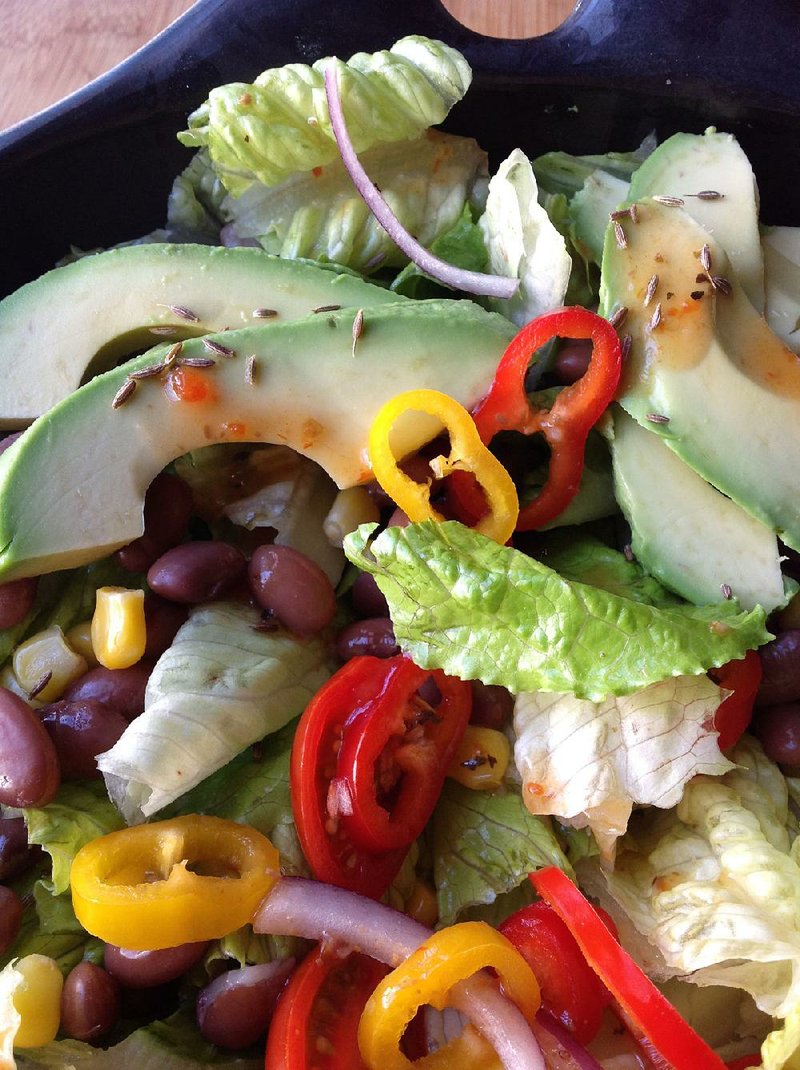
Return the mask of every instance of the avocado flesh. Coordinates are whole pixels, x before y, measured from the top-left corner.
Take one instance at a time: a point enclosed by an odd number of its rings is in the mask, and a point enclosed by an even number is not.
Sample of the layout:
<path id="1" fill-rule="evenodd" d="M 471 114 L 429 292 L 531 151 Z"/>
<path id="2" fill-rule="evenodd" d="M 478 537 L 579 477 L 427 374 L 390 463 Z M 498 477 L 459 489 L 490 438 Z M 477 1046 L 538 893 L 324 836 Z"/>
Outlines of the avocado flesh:
<path id="1" fill-rule="evenodd" d="M 353 343 L 354 309 L 226 332 L 214 337 L 237 355 L 218 358 L 213 368 L 185 370 L 209 394 L 202 400 L 174 400 L 177 373 L 140 381 L 134 393 L 120 408 L 111 404 L 130 373 L 162 361 L 169 347 L 162 346 L 90 381 L 40 418 L 0 457 L 0 574 L 4 580 L 72 567 L 99 559 L 143 533 L 143 494 L 156 474 L 177 456 L 218 441 L 283 443 L 319 463 L 341 488 L 371 479 L 367 450 L 368 432 L 381 405 L 402 391 L 427 387 L 445 392 L 469 409 L 486 393 L 499 360 L 515 329 L 510 322 L 467 301 L 430 301 L 388 305 L 365 312 L 361 334 Z M 436 435 L 441 426 L 435 418 L 414 414 L 400 420 L 391 438 L 395 454 L 401 457 Z M 180 358 L 212 356 L 201 339 L 184 342 Z M 247 373 L 250 355 L 255 357 L 254 375 Z"/>
<path id="2" fill-rule="evenodd" d="M 788 227 L 774 227 L 767 230 L 762 236 L 765 270 L 765 317 L 770 328 L 796 353 L 800 354 L 800 228 Z"/>
<path id="3" fill-rule="evenodd" d="M 800 497 L 796 476 L 800 468 L 800 366 L 795 355 L 775 336 L 747 298 L 719 244 L 680 208 L 668 207 L 650 200 L 638 203 L 639 223 L 625 225 L 626 245 L 621 249 L 612 232 L 607 236 L 603 262 L 601 301 L 606 310 L 623 304 L 628 310 L 624 330 L 632 336 L 632 346 L 617 399 L 623 408 L 644 427 L 662 436 L 664 442 L 699 474 L 795 548 L 800 548 Z M 724 295 L 697 278 L 702 271 L 699 256 L 705 242 L 709 245 L 713 274 L 729 279 L 731 294 Z M 643 302 L 650 279 L 658 275 L 657 293 L 646 307 Z M 661 323 L 651 326 L 657 303 L 661 304 Z"/>
<path id="4" fill-rule="evenodd" d="M 614 405 L 611 444 L 617 500 L 631 527 L 631 546 L 636 559 L 667 587 L 697 605 L 719 603 L 726 584 L 745 610 L 760 604 L 768 613 L 785 604 L 788 598 L 780 568 L 780 556 L 775 534 L 708 483 L 671 451 L 659 435 L 641 426 L 619 407 Z"/>
<path id="5" fill-rule="evenodd" d="M 12 429 L 24 427 L 73 391 L 92 374 L 106 370 L 120 358 L 153 346 L 159 339 L 151 329 L 171 330 L 173 340 L 263 322 L 254 312 L 263 309 L 274 310 L 281 321 L 306 316 L 317 306 L 335 304 L 345 307 L 371 307 L 403 299 L 353 275 L 337 273 L 311 264 L 278 259 L 254 248 L 229 248 L 194 245 L 143 244 L 91 255 L 49 272 L 5 298 L 0 305 L 0 428 Z M 199 318 L 196 323 L 172 311 L 175 307 L 187 309 Z"/>
<path id="6" fill-rule="evenodd" d="M 757 186 L 751 164 L 735 138 L 711 129 L 702 134 L 678 133 L 660 144 L 633 175 L 628 196 L 631 202 L 659 194 L 683 198 L 685 209 L 725 250 L 742 287 L 757 310 L 762 312 L 764 305 L 764 268 L 759 231 Z M 696 194 L 710 191 L 722 194 L 718 199 L 698 198 Z"/>

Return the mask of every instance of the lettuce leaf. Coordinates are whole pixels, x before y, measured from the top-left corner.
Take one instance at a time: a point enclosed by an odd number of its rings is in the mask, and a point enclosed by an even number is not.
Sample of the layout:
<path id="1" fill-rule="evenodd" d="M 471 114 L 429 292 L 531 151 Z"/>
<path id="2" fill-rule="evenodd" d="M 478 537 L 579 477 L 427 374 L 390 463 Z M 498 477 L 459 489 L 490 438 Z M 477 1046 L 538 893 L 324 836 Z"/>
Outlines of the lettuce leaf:
<path id="1" fill-rule="evenodd" d="M 253 180 L 272 187 L 294 174 L 328 164 L 339 155 L 331 129 L 323 83 L 324 68 L 335 63 L 347 122 L 356 151 L 361 152 L 380 142 L 405 141 L 419 136 L 427 127 L 441 123 L 453 105 L 463 97 L 472 79 L 469 65 L 459 52 L 440 42 L 412 35 L 395 43 L 391 49 L 370 54 L 357 52 L 346 64 L 337 59 L 320 59 L 311 66 L 295 63 L 264 71 L 252 85 L 236 83 L 213 89 L 207 101 L 189 117 L 189 129 L 178 136 L 184 145 L 207 148 L 217 175 L 232 195 L 239 197 Z"/>
<path id="2" fill-rule="evenodd" d="M 497 173 L 490 179 L 485 212 L 479 221 L 487 248 L 490 273 L 519 278 L 520 284 L 515 294 L 509 299 L 490 299 L 489 306 L 504 315 L 520 326 L 546 312 L 563 305 L 572 270 L 572 261 L 564 238 L 551 221 L 546 210 L 539 204 L 537 184 L 530 161 L 519 148 L 500 164 Z"/>
<path id="3" fill-rule="evenodd" d="M 449 264 L 472 271 L 485 272 L 487 263 L 487 253 L 481 229 L 474 221 L 471 206 L 466 204 L 459 219 L 453 227 L 432 240 L 429 247 L 432 253 Z M 409 262 L 391 283 L 390 290 L 413 299 L 430 299 L 445 296 L 451 296 L 453 291 L 427 276 L 414 262 Z"/>
<path id="4" fill-rule="evenodd" d="M 152 815 L 220 768 L 247 747 L 280 728 L 300 714 L 309 700 L 335 669 L 324 638 L 300 640 L 281 630 L 266 632 L 258 630 L 259 611 L 236 603 L 219 602 L 197 607 L 157 663 L 147 685 L 144 713 L 130 724 L 114 747 L 98 757 L 98 768 L 103 772 L 111 796 L 129 823 Z"/>
<path id="5" fill-rule="evenodd" d="M 528 813 L 517 790 L 490 793 L 471 790 L 448 778 L 445 784 L 432 819 L 432 846 L 439 910 L 439 925 L 454 923 L 463 912 L 475 906 L 492 904 L 500 896 L 513 891 L 525 882 L 529 872 L 553 864 L 571 873 L 571 868 L 547 821 Z"/>
<path id="6" fill-rule="evenodd" d="M 373 575 L 388 601 L 398 644 L 423 668 L 441 668 L 452 675 L 505 686 L 516 694 L 529 691 L 573 692 L 577 697 L 600 701 L 611 695 L 629 694 L 668 676 L 695 675 L 738 657 L 767 640 L 764 612 L 758 608 L 746 613 L 729 601 L 715 606 L 652 607 L 584 584 L 571 583 L 540 562 L 510 548 L 501 546 L 456 522 L 430 522 L 386 529 L 370 544 L 375 525 L 364 525 L 345 539 L 345 553 L 354 564 Z"/>
<path id="7" fill-rule="evenodd" d="M 570 197 L 582 188 L 587 178 L 599 169 L 621 180 L 629 182 L 633 174 L 656 147 L 655 137 L 651 135 L 643 140 L 637 149 L 627 152 L 610 152 L 603 154 L 577 156 L 563 151 L 556 151 L 541 155 L 533 160 L 533 169 L 540 187 L 550 193 L 561 193 Z"/>
<path id="8" fill-rule="evenodd" d="M 522 798 L 533 814 L 556 816 L 562 822 L 590 829 L 606 860 L 613 861 L 616 840 L 625 833 L 634 803 L 667 809 L 679 803 L 685 783 L 697 774 L 721 775 L 734 767 L 719 751 L 712 718 L 723 697 L 720 688 L 705 675 L 670 677 L 633 694 L 595 703 L 567 694 L 537 692 L 518 695 L 515 706 L 515 762 L 523 782 Z"/>

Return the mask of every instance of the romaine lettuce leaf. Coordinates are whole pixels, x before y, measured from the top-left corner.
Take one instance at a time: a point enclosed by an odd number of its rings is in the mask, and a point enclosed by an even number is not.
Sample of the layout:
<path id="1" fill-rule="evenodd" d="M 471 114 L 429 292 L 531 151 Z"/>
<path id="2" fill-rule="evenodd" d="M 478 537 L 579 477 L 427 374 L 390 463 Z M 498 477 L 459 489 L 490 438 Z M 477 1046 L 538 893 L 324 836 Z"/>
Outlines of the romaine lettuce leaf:
<path id="1" fill-rule="evenodd" d="M 258 243 L 268 252 L 290 259 L 306 258 L 343 265 L 358 271 L 370 272 L 384 267 L 402 267 L 408 260 L 373 216 L 339 158 L 320 167 L 292 175 L 278 185 L 266 186 L 256 181 L 236 197 L 228 196 L 221 205 L 227 243 Z M 486 155 L 474 140 L 431 131 L 416 140 L 377 145 L 363 154 L 362 163 L 405 228 L 427 247 L 456 224 L 469 198 L 487 171 Z"/>
<path id="2" fill-rule="evenodd" d="M 529 872 L 553 864 L 571 873 L 571 868 L 547 821 L 528 813 L 517 790 L 493 792 L 473 791 L 448 778 L 445 783 L 432 820 L 432 848 L 439 909 L 439 924 L 453 924 L 463 912 L 474 906 L 492 904 L 500 896 L 513 891 L 525 882 Z"/>
<path id="3" fill-rule="evenodd" d="M 301 713 L 308 701 L 334 670 L 332 656 L 323 637 L 299 640 L 281 629 L 267 632 L 258 630 L 260 615 L 256 609 L 235 603 L 219 602 L 196 607 L 152 672 L 145 693 L 145 711 L 130 724 L 114 747 L 98 757 L 98 767 L 105 777 L 112 798 L 130 823 L 154 814 L 227 763 L 248 746 L 280 728 Z"/>
<path id="4" fill-rule="evenodd" d="M 629 152 L 610 152 L 603 154 L 578 156 L 562 151 L 555 151 L 534 158 L 533 169 L 540 187 L 550 193 L 563 193 L 570 197 L 582 188 L 586 179 L 597 170 L 602 170 L 619 179 L 629 182 L 633 174 L 656 147 L 655 137 L 651 135 L 644 139 L 638 148 Z"/>
<path id="5" fill-rule="evenodd" d="M 482 272 L 486 271 L 487 253 L 481 229 L 473 220 L 471 205 L 465 205 L 460 218 L 452 228 L 441 234 L 430 243 L 430 251 L 449 264 L 468 270 Z M 453 291 L 427 276 L 415 263 L 409 262 L 391 283 L 390 289 L 402 295 L 416 299 L 431 299 L 444 296 L 451 296 Z"/>
<path id="6" fill-rule="evenodd" d="M 459 52 L 440 42 L 412 35 L 395 43 L 390 50 L 355 54 L 346 64 L 337 59 L 320 59 L 311 66 L 295 63 L 264 71 L 253 85 L 236 83 L 213 89 L 207 101 L 189 117 L 189 129 L 178 137 L 184 144 L 196 147 L 207 146 L 214 169 L 228 190 L 238 197 L 254 179 L 270 187 L 282 182 L 292 174 L 325 165 L 337 157 L 338 152 L 331 129 L 322 76 L 328 64 L 335 63 L 350 136 L 358 153 L 378 143 L 413 139 L 429 127 L 443 121 L 452 106 L 463 97 L 472 79 L 469 65 Z"/>
<path id="7" fill-rule="evenodd" d="M 719 751 L 712 718 L 723 697 L 720 688 L 705 675 L 670 677 L 633 694 L 595 703 L 567 694 L 536 692 L 518 695 L 514 715 L 516 765 L 523 782 L 522 797 L 531 813 L 556 816 L 562 822 L 590 829 L 606 860 L 613 861 L 616 840 L 625 833 L 634 803 L 669 808 L 677 805 L 687 781 L 697 774 L 719 775 L 734 767 Z"/>
<path id="8" fill-rule="evenodd" d="M 399 646 L 424 668 L 441 668 L 452 675 L 505 686 L 516 694 L 534 690 L 573 692 L 577 697 L 600 701 L 611 695 L 629 694 L 671 675 L 695 675 L 739 657 L 768 639 L 764 612 L 758 608 L 746 613 L 729 601 L 713 606 L 654 607 L 563 578 L 539 561 L 490 540 L 456 522 L 430 522 L 387 528 L 370 544 L 375 525 L 364 525 L 345 539 L 345 551 L 352 563 L 373 574 L 388 603 Z"/>

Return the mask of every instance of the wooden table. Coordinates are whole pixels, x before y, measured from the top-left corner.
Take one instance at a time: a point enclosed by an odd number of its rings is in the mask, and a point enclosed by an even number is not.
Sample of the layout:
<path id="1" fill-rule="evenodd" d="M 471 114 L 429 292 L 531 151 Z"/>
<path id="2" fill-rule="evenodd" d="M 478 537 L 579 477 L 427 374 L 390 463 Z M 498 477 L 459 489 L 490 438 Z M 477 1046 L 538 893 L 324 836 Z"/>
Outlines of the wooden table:
<path id="1" fill-rule="evenodd" d="M 190 7 L 192 0 L 0 0 L 4 26 L 0 46 L 0 130 L 42 109 L 120 62 Z M 496 37 L 531 37 L 554 29 L 573 8 L 575 0 L 443 0 L 447 8 L 466 25 Z"/>

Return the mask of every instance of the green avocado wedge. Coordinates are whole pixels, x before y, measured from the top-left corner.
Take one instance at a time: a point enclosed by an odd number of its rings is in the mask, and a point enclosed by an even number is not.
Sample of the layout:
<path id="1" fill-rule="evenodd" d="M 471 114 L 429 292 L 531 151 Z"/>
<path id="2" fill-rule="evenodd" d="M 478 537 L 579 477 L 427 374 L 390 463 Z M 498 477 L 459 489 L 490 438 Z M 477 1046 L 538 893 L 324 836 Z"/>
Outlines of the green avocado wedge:
<path id="1" fill-rule="evenodd" d="M 228 248 L 186 244 L 141 244 L 91 255 L 49 272 L 0 301 L 0 428 L 22 428 L 74 391 L 91 376 L 156 343 L 161 335 L 173 340 L 257 324 L 265 318 L 283 320 L 303 317 L 319 306 L 370 307 L 403 299 L 348 273 L 339 273 L 309 263 L 283 260 L 253 248 Z"/>
<path id="2" fill-rule="evenodd" d="M 369 430 L 382 404 L 403 390 L 436 388 L 470 408 L 488 391 L 497 363 L 516 329 L 509 321 L 468 301 L 407 302 L 364 311 L 359 333 L 353 308 L 208 336 L 229 355 L 216 355 L 200 338 L 184 342 L 176 366 L 154 377 L 136 380 L 129 377 L 163 362 L 170 348 L 165 345 L 93 379 L 40 418 L 0 456 L 0 578 L 7 580 L 76 566 L 102 557 L 143 533 L 143 494 L 154 476 L 176 457 L 208 444 L 227 441 L 285 443 L 320 464 L 341 488 L 370 479 L 367 447 Z M 394 452 L 400 457 L 434 437 L 442 427 L 435 418 L 411 413 L 399 421 L 391 438 Z M 191 367 L 196 359 L 216 361 L 209 367 Z"/>
<path id="3" fill-rule="evenodd" d="M 649 200 L 638 202 L 638 223 L 626 225 L 624 246 L 608 234 L 603 257 L 601 303 L 606 312 L 622 305 L 628 309 L 625 326 L 633 341 L 617 400 L 638 423 L 661 436 L 663 442 L 705 479 L 794 548 L 800 548 L 800 496 L 797 485 L 800 468 L 800 364 L 754 308 L 739 283 L 721 246 L 681 208 Z M 710 265 L 711 282 L 702 262 Z"/>

